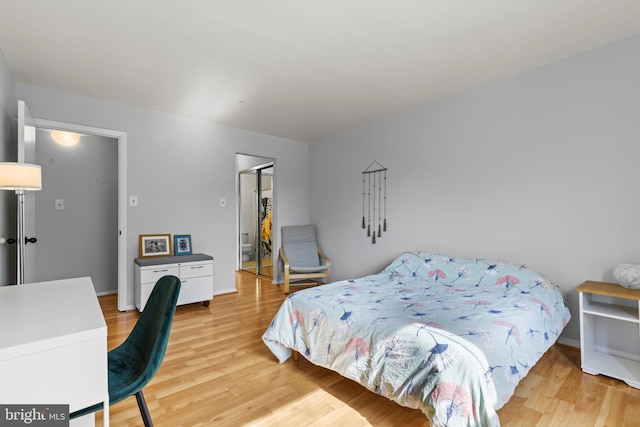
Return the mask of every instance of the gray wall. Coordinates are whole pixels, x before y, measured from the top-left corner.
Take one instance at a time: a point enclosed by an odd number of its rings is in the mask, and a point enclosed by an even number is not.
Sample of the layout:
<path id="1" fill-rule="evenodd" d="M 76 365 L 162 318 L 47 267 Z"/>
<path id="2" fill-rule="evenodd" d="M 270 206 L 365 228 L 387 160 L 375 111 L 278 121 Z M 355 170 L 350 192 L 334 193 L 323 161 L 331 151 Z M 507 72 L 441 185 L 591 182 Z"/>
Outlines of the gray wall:
<path id="1" fill-rule="evenodd" d="M 117 291 L 118 214 L 117 210 L 118 178 L 118 141 L 111 138 L 87 135 L 82 136 L 80 143 L 72 147 L 62 146 L 54 142 L 48 130 L 38 129 L 36 133 L 36 163 L 42 165 L 43 189 L 35 194 L 35 229 L 38 240 L 35 256 L 35 281 L 41 281 L 90 276 L 98 293 L 112 293 Z M 64 200 L 64 210 L 56 210 L 55 202 L 58 198 Z"/>
<path id="2" fill-rule="evenodd" d="M 15 94 L 15 84 L 2 50 L 0 50 L 0 162 L 17 161 L 17 131 L 14 120 L 17 115 L 17 100 Z M 0 191 L 0 236 L 9 237 L 15 237 L 16 233 L 15 226 L 16 209 L 14 192 L 8 191 Z M 0 286 L 9 283 L 15 283 L 15 245 L 6 245 L 0 245 Z"/>
<path id="3" fill-rule="evenodd" d="M 528 265 L 560 285 L 568 297 L 573 318 L 564 336 L 576 344 L 579 337 L 577 286 L 587 279 L 613 281 L 612 269 L 618 262 L 640 262 L 640 200 L 638 186 L 640 179 L 640 35 L 598 49 L 330 138 L 310 147 L 310 220 L 318 225 L 321 243 L 331 260 L 335 280 L 377 272 L 403 250 L 423 250 L 453 255 L 500 259 Z M 373 246 L 360 228 L 362 205 L 362 172 L 374 159 L 388 168 L 388 232 Z"/>
<path id="4" fill-rule="evenodd" d="M 99 100 L 47 90 L 19 83 L 16 88 L 17 98 L 25 100 L 34 118 L 53 120 L 126 132 L 128 164 L 127 172 L 128 194 L 139 196 L 139 208 L 127 208 L 128 234 L 128 305 L 133 307 L 133 259 L 138 256 L 138 235 L 155 233 L 191 234 L 194 252 L 211 254 L 214 258 L 214 294 L 235 291 L 235 277 L 237 237 L 236 230 L 236 152 L 276 159 L 276 186 L 278 190 L 275 203 L 278 214 L 274 229 L 280 225 L 308 222 L 308 144 L 215 125 L 209 122 L 128 107 Z M 221 196 L 227 198 L 227 208 L 218 207 Z"/>

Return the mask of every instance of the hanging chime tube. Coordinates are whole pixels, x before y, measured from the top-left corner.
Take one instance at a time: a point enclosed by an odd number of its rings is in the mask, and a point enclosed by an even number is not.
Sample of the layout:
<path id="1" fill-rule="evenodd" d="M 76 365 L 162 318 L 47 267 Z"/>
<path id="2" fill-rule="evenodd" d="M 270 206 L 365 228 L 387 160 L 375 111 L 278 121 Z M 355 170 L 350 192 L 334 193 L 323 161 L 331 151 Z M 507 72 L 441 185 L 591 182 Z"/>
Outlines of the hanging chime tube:
<path id="1" fill-rule="evenodd" d="M 387 184 L 386 169 L 384 172 L 384 214 L 383 231 L 386 232 L 387 230 L 387 220 L 386 215 L 387 195 Z"/>
<path id="2" fill-rule="evenodd" d="M 376 222 L 376 177 L 377 173 L 374 173 L 373 176 L 373 226 L 373 230 L 372 243 L 376 243 L 376 226 L 375 228 Z"/>
<path id="3" fill-rule="evenodd" d="M 382 208 L 381 210 L 382 200 L 382 189 L 381 176 L 380 172 L 377 172 L 378 176 L 378 233 L 377 231 L 378 237 L 381 237 L 381 214 Z"/>
<path id="4" fill-rule="evenodd" d="M 370 237 L 371 233 L 371 190 L 370 192 L 371 179 L 369 174 L 367 174 L 367 201 L 368 205 L 367 212 L 367 223 L 368 221 L 367 230 L 367 237 Z"/>
<path id="5" fill-rule="evenodd" d="M 362 182 L 362 223 L 361 225 L 362 229 L 365 229 L 365 174 L 363 171 Z"/>

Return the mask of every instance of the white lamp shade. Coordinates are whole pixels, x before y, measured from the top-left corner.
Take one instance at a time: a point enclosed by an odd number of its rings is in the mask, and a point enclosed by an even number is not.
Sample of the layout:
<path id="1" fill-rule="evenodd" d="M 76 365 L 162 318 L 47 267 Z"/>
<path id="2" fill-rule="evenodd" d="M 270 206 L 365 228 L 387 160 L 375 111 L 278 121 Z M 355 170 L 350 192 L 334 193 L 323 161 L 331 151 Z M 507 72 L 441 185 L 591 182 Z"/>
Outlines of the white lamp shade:
<path id="1" fill-rule="evenodd" d="M 37 191 L 42 189 L 41 169 L 40 165 L 12 162 L 0 162 L 0 189 L 5 190 L 20 190 Z"/>

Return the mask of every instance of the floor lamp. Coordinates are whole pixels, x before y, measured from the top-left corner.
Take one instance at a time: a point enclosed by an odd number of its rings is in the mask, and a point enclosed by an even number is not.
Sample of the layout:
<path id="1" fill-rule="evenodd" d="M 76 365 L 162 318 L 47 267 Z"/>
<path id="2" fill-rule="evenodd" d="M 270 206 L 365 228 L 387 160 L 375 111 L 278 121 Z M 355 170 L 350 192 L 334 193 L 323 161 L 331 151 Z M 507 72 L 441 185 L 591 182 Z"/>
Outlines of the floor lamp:
<path id="1" fill-rule="evenodd" d="M 24 203 L 25 191 L 37 191 L 42 189 L 41 169 L 40 165 L 12 162 L 0 162 L 0 190 L 14 190 L 17 196 L 17 273 L 16 284 L 20 285 L 24 283 L 24 249 L 26 242 L 24 223 Z"/>

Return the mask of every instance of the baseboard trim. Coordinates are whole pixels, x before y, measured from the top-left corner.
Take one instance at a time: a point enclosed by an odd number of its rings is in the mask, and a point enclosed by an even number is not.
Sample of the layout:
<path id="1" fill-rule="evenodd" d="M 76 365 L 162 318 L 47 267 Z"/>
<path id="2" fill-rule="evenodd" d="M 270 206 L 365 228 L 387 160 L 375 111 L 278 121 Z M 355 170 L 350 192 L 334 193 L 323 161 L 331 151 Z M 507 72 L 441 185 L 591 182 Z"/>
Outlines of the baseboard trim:
<path id="1" fill-rule="evenodd" d="M 564 345 L 575 348 L 580 349 L 580 344 L 579 340 L 572 339 L 570 338 L 566 338 L 562 336 L 558 338 L 557 342 Z"/>
<path id="2" fill-rule="evenodd" d="M 238 292 L 236 288 L 234 287 L 232 288 L 224 289 L 216 291 L 213 295 L 219 295 L 232 293 L 236 293 Z"/>

